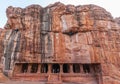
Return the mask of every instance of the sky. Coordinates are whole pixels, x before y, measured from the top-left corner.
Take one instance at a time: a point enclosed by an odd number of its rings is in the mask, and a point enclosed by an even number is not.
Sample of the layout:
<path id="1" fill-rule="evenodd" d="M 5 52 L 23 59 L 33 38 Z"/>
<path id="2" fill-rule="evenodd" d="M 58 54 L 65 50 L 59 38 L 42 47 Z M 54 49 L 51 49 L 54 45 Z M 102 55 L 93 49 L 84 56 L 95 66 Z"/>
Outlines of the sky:
<path id="1" fill-rule="evenodd" d="M 119 17 L 120 15 L 120 9 L 119 11 L 120 5 L 119 0 L 0 0 L 0 28 L 3 28 L 7 21 L 6 13 L 6 9 L 8 6 L 19 7 L 24 8 L 29 5 L 34 4 L 38 4 L 42 6 L 42 7 L 46 7 L 47 5 L 52 4 L 56 2 L 61 2 L 67 5 L 67 4 L 71 4 L 76 6 L 78 5 L 93 4 L 100 6 L 104 8 L 109 12 L 111 13 L 114 18 L 117 17 Z"/>

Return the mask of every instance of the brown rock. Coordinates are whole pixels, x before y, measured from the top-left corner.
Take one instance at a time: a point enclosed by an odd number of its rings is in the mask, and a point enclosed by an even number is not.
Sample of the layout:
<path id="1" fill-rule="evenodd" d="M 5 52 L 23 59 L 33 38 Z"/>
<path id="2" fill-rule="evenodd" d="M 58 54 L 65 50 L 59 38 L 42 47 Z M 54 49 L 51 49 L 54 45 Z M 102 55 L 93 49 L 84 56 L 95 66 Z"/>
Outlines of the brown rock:
<path id="1" fill-rule="evenodd" d="M 51 83 L 58 84 L 55 82 L 60 81 L 57 83 L 71 82 L 75 83 L 88 84 L 120 84 L 120 65 L 119 61 L 120 55 L 120 41 L 119 18 L 116 19 L 116 21 L 112 18 L 111 14 L 104 9 L 98 6 L 94 5 L 79 5 L 81 6 L 65 5 L 58 2 L 48 6 L 44 8 L 38 5 L 31 5 L 25 8 L 13 7 L 12 6 L 8 7 L 6 12 L 8 20 L 5 26 L 5 29 L 0 29 L 0 54 L 1 64 L 3 67 L 3 72 L 13 79 L 22 80 L 36 80 L 45 81 L 50 80 L 46 83 Z"/>

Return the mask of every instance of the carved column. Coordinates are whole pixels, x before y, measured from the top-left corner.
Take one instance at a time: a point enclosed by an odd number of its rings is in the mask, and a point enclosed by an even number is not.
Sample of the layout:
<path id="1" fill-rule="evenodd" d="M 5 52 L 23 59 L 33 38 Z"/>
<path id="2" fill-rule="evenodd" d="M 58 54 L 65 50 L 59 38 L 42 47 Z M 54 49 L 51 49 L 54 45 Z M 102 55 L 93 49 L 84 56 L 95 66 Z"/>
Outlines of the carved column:
<path id="1" fill-rule="evenodd" d="M 60 73 L 63 73 L 63 64 L 60 64 Z"/>
<path id="2" fill-rule="evenodd" d="M 48 64 L 48 73 L 51 73 L 51 64 Z"/>
<path id="3" fill-rule="evenodd" d="M 70 64 L 70 73 L 73 73 L 73 64 Z"/>
<path id="4" fill-rule="evenodd" d="M 28 64 L 27 74 L 28 73 L 30 73 L 31 72 L 32 64 Z"/>
<path id="5" fill-rule="evenodd" d="M 16 64 L 18 65 L 15 64 L 13 72 L 13 76 L 14 75 L 18 73 L 21 73 L 22 68 L 22 64 Z"/>
<path id="6" fill-rule="evenodd" d="M 80 72 L 83 73 L 84 73 L 83 66 L 84 65 L 80 64 Z"/>
<path id="7" fill-rule="evenodd" d="M 38 68 L 37 73 L 40 73 L 41 71 L 41 64 L 38 64 Z"/>
<path id="8" fill-rule="evenodd" d="M 101 73 L 98 73 L 97 75 L 96 73 L 96 77 L 98 81 L 98 84 L 103 84 L 102 76 Z"/>
<path id="9" fill-rule="evenodd" d="M 92 65 L 90 65 L 90 73 L 94 73 L 94 70 Z"/>
<path id="10" fill-rule="evenodd" d="M 19 73 L 17 65 L 15 64 L 13 72 L 14 72 L 15 75 L 18 71 Z M 20 68 L 19 70 L 21 70 Z"/>

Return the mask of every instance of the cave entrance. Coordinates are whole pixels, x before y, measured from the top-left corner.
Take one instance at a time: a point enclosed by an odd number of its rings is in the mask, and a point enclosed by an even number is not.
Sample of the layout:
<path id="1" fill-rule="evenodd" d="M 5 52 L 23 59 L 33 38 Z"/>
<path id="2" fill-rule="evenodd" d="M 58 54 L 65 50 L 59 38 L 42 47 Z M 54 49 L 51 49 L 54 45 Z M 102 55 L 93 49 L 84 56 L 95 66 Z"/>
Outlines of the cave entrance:
<path id="1" fill-rule="evenodd" d="M 76 73 L 80 73 L 80 65 L 78 64 L 73 64 L 73 72 Z"/>
<path id="2" fill-rule="evenodd" d="M 83 69 L 85 73 L 90 73 L 90 68 L 89 64 L 83 64 Z"/>
<path id="3" fill-rule="evenodd" d="M 65 73 L 69 73 L 70 72 L 70 68 L 68 64 L 63 64 L 63 72 Z"/>
<path id="4" fill-rule="evenodd" d="M 36 63 L 32 64 L 31 71 L 31 73 L 36 73 L 38 69 L 38 65 L 39 64 Z"/>
<path id="5" fill-rule="evenodd" d="M 60 65 L 58 64 L 53 64 L 52 67 L 52 73 L 59 73 L 60 71 Z"/>
<path id="6" fill-rule="evenodd" d="M 41 67 L 41 73 L 47 73 L 48 71 L 48 64 L 42 64 Z"/>
<path id="7" fill-rule="evenodd" d="M 22 63 L 22 70 L 21 71 L 22 73 L 26 73 L 28 69 L 28 63 L 24 63 L 23 65 Z"/>

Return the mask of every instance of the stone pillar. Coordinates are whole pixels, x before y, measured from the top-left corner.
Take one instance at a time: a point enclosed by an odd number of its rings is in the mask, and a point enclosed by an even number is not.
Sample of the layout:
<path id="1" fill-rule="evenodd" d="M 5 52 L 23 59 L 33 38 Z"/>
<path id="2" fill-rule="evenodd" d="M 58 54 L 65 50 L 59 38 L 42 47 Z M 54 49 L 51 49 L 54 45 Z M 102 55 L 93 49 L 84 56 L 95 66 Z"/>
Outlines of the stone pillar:
<path id="1" fill-rule="evenodd" d="M 63 64 L 60 64 L 60 73 L 63 73 Z"/>
<path id="2" fill-rule="evenodd" d="M 38 64 L 38 68 L 37 73 L 41 73 L 41 64 Z"/>
<path id="3" fill-rule="evenodd" d="M 21 73 L 22 69 L 22 64 L 20 64 L 18 68 L 19 68 L 19 71 L 17 72 Z"/>
<path id="4" fill-rule="evenodd" d="M 14 74 L 16 74 L 18 72 L 16 63 L 14 66 L 13 73 Z M 19 70 L 20 70 L 20 69 L 19 68 Z"/>
<path id="5" fill-rule="evenodd" d="M 27 74 L 28 73 L 30 73 L 31 72 L 32 64 L 28 64 Z"/>
<path id="6" fill-rule="evenodd" d="M 18 64 L 18 65 L 15 64 L 13 71 L 16 75 L 16 73 L 21 73 L 22 68 L 22 64 Z"/>
<path id="7" fill-rule="evenodd" d="M 51 64 L 48 64 L 48 73 L 51 73 Z"/>
<path id="8" fill-rule="evenodd" d="M 97 73 L 99 74 L 96 74 L 96 79 L 98 80 L 98 84 L 103 84 L 102 76 L 101 73 Z"/>
<path id="9" fill-rule="evenodd" d="M 91 64 L 90 67 L 90 73 L 92 73 L 93 75 L 94 71 L 93 66 Z"/>
<path id="10" fill-rule="evenodd" d="M 70 64 L 70 73 L 73 73 L 73 64 Z"/>
<path id="11" fill-rule="evenodd" d="M 84 65 L 80 64 L 80 73 L 84 73 L 83 66 Z"/>

